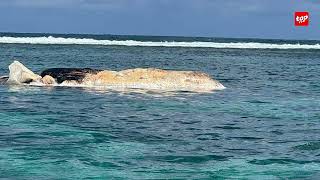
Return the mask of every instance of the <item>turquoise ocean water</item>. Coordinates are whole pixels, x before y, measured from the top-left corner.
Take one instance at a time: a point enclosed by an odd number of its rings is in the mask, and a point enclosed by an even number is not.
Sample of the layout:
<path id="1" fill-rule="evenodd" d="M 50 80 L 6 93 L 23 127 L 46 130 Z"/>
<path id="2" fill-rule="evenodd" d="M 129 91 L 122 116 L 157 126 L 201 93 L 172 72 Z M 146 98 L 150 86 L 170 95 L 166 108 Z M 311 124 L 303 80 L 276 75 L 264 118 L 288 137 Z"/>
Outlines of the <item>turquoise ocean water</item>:
<path id="1" fill-rule="evenodd" d="M 8 75 L 8 66 L 14 59 L 18 59 L 29 68 L 38 73 L 47 68 L 60 67 L 85 67 L 117 70 L 140 67 L 150 67 L 179 70 L 193 70 L 206 72 L 225 85 L 227 89 L 210 94 L 139 92 L 115 92 L 90 89 L 57 87 L 56 88 L 11 86 L 0 85 L 0 178 L 17 179 L 241 179 L 320 179 L 320 173 L 320 52 L 319 41 L 299 41 L 244 39 L 170 37 L 71 35 L 27 34 L 2 34 L 0 36 L 0 75 Z"/>

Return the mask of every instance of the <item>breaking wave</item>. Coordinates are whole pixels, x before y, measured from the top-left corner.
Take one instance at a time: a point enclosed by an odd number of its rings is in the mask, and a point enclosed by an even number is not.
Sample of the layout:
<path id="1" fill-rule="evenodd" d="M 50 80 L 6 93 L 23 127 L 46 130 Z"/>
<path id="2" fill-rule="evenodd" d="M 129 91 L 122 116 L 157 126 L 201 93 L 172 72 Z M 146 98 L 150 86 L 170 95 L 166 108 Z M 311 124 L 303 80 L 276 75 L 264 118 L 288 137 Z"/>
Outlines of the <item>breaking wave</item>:
<path id="1" fill-rule="evenodd" d="M 10 37 L 4 36 L 0 38 L 0 43 L 11 44 L 49 44 L 72 45 L 94 45 L 117 46 L 132 46 L 155 47 L 181 47 L 204 48 L 223 48 L 246 49 L 320 49 L 320 44 L 276 44 L 268 43 L 246 42 L 223 43 L 211 42 L 187 42 L 165 41 L 159 42 L 147 41 L 125 40 L 100 40 L 84 38 L 73 38 L 51 37 L 53 36 L 45 37 Z"/>

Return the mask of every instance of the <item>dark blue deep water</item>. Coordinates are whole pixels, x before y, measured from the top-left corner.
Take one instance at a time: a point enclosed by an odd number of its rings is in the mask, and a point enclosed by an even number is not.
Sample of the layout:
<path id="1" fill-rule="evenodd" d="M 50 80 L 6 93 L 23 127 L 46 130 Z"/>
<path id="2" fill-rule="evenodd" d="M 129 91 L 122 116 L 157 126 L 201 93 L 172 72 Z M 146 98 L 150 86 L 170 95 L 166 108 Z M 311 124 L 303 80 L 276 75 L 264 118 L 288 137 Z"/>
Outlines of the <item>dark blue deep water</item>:
<path id="1" fill-rule="evenodd" d="M 139 67 L 153 67 L 166 69 L 203 71 L 211 75 L 225 85 L 228 89 L 209 94 L 136 92 L 111 92 L 89 89 L 59 87 L 55 88 L 12 86 L 0 86 L 0 178 L 17 179 L 240 179 L 320 179 L 320 50 L 302 49 L 233 49 L 166 47 L 142 47 L 90 45 L 58 45 L 2 44 L 0 46 L 0 75 L 8 75 L 8 66 L 14 59 L 18 59 L 29 68 L 38 73 L 47 68 L 60 67 L 85 67 L 118 70 Z M 217 42 L 252 41 L 246 40 L 218 39 Z M 120 39 L 131 39 L 137 40 L 147 37 L 113 37 Z M 282 43 L 286 41 L 255 40 L 259 42 Z M 155 41 L 161 39 L 149 37 Z M 189 37 L 188 41 L 197 40 Z"/>

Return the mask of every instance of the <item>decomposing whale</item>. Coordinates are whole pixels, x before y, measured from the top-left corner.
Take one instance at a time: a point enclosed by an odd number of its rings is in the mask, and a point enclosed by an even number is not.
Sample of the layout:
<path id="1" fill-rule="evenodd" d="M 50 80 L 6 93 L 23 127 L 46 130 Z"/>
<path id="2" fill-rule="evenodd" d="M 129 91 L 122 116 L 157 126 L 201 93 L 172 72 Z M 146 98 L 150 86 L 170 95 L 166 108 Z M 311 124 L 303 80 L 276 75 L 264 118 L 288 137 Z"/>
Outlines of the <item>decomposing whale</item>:
<path id="1" fill-rule="evenodd" d="M 9 67 L 10 72 L 9 76 L 0 77 L 0 83 L 24 85 L 51 86 L 65 86 L 88 87 L 102 87 L 116 90 L 119 89 L 140 89 L 153 90 L 176 91 L 205 92 L 217 90 L 221 90 L 225 88 L 219 81 L 213 79 L 207 74 L 201 72 L 189 71 L 175 71 L 150 68 L 144 68 L 129 69 L 121 71 L 115 71 L 84 68 L 53 68 L 45 70 L 38 75 L 30 70 L 18 61 L 14 61 Z"/>

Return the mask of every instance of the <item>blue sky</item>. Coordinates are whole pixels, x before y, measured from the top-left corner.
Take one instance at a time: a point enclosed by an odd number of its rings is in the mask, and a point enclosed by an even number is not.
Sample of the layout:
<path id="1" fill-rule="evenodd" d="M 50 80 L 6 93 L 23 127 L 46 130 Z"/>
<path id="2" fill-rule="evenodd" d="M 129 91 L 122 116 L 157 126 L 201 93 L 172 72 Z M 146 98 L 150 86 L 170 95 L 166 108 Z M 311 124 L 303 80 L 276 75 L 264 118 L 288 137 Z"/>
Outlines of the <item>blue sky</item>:
<path id="1" fill-rule="evenodd" d="M 320 0 L 0 0 L 0 32 L 37 32 L 60 33 L 83 33 L 116 34 L 159 35 L 198 36 L 221 37 L 281 38 L 290 39 L 320 39 Z M 293 16 L 295 11 L 309 11 L 311 17 L 310 27 L 294 27 Z"/>

